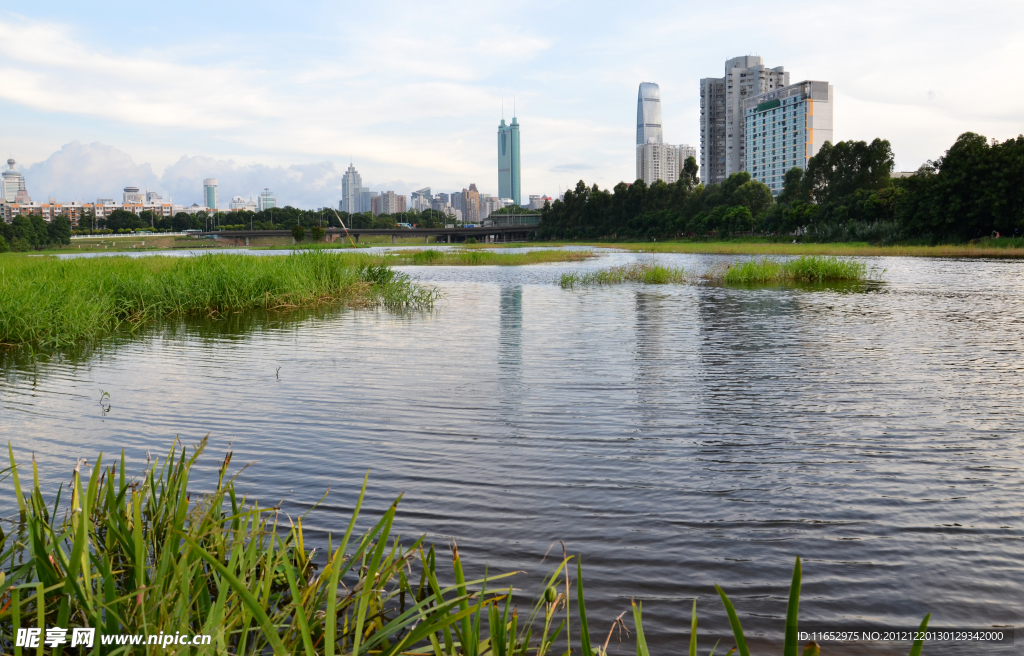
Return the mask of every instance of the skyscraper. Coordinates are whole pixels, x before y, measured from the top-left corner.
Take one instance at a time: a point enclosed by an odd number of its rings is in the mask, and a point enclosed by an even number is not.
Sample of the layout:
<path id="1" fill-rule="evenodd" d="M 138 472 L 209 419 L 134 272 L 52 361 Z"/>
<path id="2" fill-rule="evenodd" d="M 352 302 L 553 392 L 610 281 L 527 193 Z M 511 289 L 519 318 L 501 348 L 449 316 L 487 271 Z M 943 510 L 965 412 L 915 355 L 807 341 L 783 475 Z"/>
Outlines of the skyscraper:
<path id="1" fill-rule="evenodd" d="M 340 205 L 341 211 L 352 213 L 359 213 L 367 210 L 362 207 L 360 193 L 362 185 L 361 177 L 351 162 L 342 179 L 342 197 Z"/>
<path id="2" fill-rule="evenodd" d="M 498 153 L 498 168 L 499 178 L 498 182 L 499 198 L 511 198 L 516 205 L 520 205 L 521 193 L 520 160 L 520 138 L 519 125 L 514 115 L 510 125 L 506 125 L 503 118 L 499 124 L 497 137 Z"/>
<path id="3" fill-rule="evenodd" d="M 744 170 L 745 152 L 743 102 L 745 98 L 789 85 L 789 74 L 782 66 L 770 69 L 764 66 L 762 58 L 758 56 L 743 56 L 730 59 L 725 64 L 725 75 L 721 78 L 704 78 L 700 80 L 701 114 L 701 159 L 702 181 L 706 184 L 717 184 L 723 182 L 731 174 Z"/>
<path id="4" fill-rule="evenodd" d="M 641 179 L 649 186 L 658 180 L 671 184 L 677 180 L 685 158 L 693 149 L 687 145 L 676 146 L 664 143 L 660 89 L 656 83 L 644 82 L 639 85 L 637 108 L 636 179 Z"/>
<path id="5" fill-rule="evenodd" d="M 209 209 L 216 211 L 218 207 L 218 192 L 217 179 L 213 178 L 208 178 L 203 181 L 204 200 L 205 206 Z"/>
<path id="6" fill-rule="evenodd" d="M 639 85 L 637 109 L 637 137 L 636 144 L 641 145 L 649 143 L 662 143 L 663 139 L 662 124 L 662 114 L 659 84 L 644 82 Z"/>
<path id="7" fill-rule="evenodd" d="M 10 169 L 2 173 L 2 201 L 9 203 L 17 202 L 18 193 L 22 191 L 22 196 L 27 196 L 27 194 L 24 177 L 19 171 L 15 170 L 15 159 L 8 159 L 7 163 Z"/>

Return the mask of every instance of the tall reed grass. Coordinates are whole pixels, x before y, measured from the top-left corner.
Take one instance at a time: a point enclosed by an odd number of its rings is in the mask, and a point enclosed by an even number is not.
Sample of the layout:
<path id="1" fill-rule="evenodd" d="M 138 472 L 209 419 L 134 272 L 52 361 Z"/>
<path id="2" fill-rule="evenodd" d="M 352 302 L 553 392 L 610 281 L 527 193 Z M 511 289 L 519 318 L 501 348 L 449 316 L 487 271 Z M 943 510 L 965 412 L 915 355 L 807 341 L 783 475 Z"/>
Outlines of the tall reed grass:
<path id="1" fill-rule="evenodd" d="M 650 262 L 643 262 L 588 272 L 569 272 L 561 275 L 560 284 L 563 288 L 571 289 L 582 286 L 619 284 L 627 282 L 637 282 L 645 284 L 691 283 L 700 280 L 730 284 L 768 284 L 794 282 L 801 283 L 865 281 L 867 277 L 867 267 L 862 263 L 849 259 L 824 256 L 803 256 L 792 260 L 782 261 L 766 258 L 713 267 L 703 272 L 688 274 L 681 268 L 670 267 Z"/>
<path id="2" fill-rule="evenodd" d="M 34 458 L 29 493 L 23 493 L 20 470 L 9 444 L 10 467 L 2 472 L 10 478 L 19 512 L 12 530 L 0 533 L 0 650 L 20 656 L 28 651 L 13 645 L 19 628 L 95 628 L 94 654 L 167 653 L 162 647 L 144 642 L 141 648 L 105 644 L 104 637 L 123 635 L 165 636 L 206 634 L 212 641 L 187 651 L 198 654 L 283 654 L 373 656 L 512 656 L 570 654 L 577 650 L 583 656 L 606 656 L 612 632 L 601 647 L 591 641 L 580 557 L 565 555 L 543 582 L 535 601 L 520 614 L 507 573 L 467 581 L 457 546 L 451 545 L 451 568 L 441 566 L 442 556 L 420 538 L 405 546 L 392 532 L 400 496 L 373 526 L 361 534 L 356 530 L 366 489 L 366 479 L 340 542 L 311 545 L 303 529 L 304 515 L 291 520 L 276 508 L 263 508 L 239 495 L 229 471 L 231 452 L 221 461 L 215 490 L 201 496 L 189 490 L 194 466 L 206 447 L 205 439 L 190 452 L 175 444 L 164 461 L 151 462 L 139 480 L 125 477 L 125 457 L 108 467 L 100 454 L 87 478 L 78 461 L 67 490 L 60 489 L 53 500 L 44 499 Z M 797 656 L 797 622 L 802 571 L 797 558 L 789 597 L 783 656 Z M 736 610 L 724 591 L 716 586 L 737 642 L 729 654 L 750 655 Z M 642 604 L 632 604 L 637 656 L 651 656 L 642 623 Z M 692 608 L 688 654 L 697 656 L 697 601 Z M 820 654 L 816 644 L 807 643 L 804 656 Z M 575 560 L 575 585 L 570 582 L 571 561 Z M 920 640 L 909 653 L 921 656 Z"/>
<path id="3" fill-rule="evenodd" d="M 193 257 L 113 257 L 68 259 L 10 257 L 0 258 L 0 343 L 27 344 L 45 348 L 64 347 L 82 339 L 106 334 L 123 327 L 133 328 L 155 318 L 194 315 L 215 315 L 254 310 L 281 310 L 330 304 L 397 309 L 430 307 L 439 292 L 412 284 L 409 278 L 390 269 L 384 258 L 355 254 L 312 251 L 285 256 L 253 256 L 234 254 L 212 254 Z"/>
<path id="4" fill-rule="evenodd" d="M 765 258 L 737 263 L 728 267 L 720 277 L 723 282 L 734 284 L 761 284 L 787 282 L 817 282 L 862 281 L 866 279 L 867 271 L 866 265 L 855 260 L 826 256 L 802 256 L 792 260 L 781 261 Z"/>
<path id="5" fill-rule="evenodd" d="M 570 289 L 583 286 L 620 284 L 627 282 L 639 282 L 645 284 L 665 284 L 686 282 L 690 279 L 682 268 L 668 267 L 654 263 L 643 262 L 588 272 L 571 272 L 563 274 L 560 279 L 561 287 Z"/>

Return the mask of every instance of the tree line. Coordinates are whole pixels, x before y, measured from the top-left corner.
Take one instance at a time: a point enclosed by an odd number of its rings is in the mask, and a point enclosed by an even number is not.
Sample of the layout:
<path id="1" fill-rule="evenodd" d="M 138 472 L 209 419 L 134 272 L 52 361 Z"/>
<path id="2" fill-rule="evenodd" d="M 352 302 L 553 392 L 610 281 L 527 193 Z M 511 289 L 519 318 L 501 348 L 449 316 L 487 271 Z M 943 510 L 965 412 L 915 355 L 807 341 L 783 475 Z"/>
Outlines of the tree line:
<path id="1" fill-rule="evenodd" d="M 69 244 L 72 231 L 71 221 L 64 215 L 56 217 L 51 221 L 47 223 L 41 216 L 15 216 L 10 224 L 0 220 L 0 252 L 15 251 L 28 251 L 51 245 Z"/>
<path id="2" fill-rule="evenodd" d="M 671 185 L 659 180 L 648 187 L 641 179 L 631 184 L 620 182 L 610 191 L 580 182 L 561 199 L 545 207 L 537 235 L 538 239 L 601 240 L 711 238 L 763 235 L 818 241 L 916 242 L 921 243 L 958 242 L 995 235 L 1010 236 L 1024 234 L 1024 136 L 999 143 L 973 133 L 964 133 L 941 158 L 928 162 L 911 176 L 892 178 L 894 159 L 888 140 L 829 142 L 809 161 L 806 170 L 794 168 L 786 173 L 782 192 L 774 200 L 768 187 L 742 171 L 715 185 L 699 184 L 695 159 L 688 157 L 680 179 Z"/>
<path id="3" fill-rule="evenodd" d="M 341 212 L 326 208 L 306 210 L 288 206 L 255 212 L 246 211 L 228 212 L 209 212 L 201 211 L 194 214 L 180 212 L 172 216 L 158 216 L 150 211 L 143 211 L 139 215 L 123 210 L 115 210 L 108 216 L 94 220 L 91 216 L 83 217 L 79 226 L 82 231 L 95 229 L 117 232 L 150 229 L 168 231 L 234 229 L 239 230 L 291 230 L 296 227 L 311 229 L 315 227 L 340 228 L 343 224 L 350 228 L 370 229 L 375 228 L 384 229 L 395 228 L 399 222 L 412 223 L 427 228 L 443 227 L 448 219 L 443 213 L 434 210 L 414 211 L 399 214 L 375 216 L 371 213 L 355 213 Z"/>

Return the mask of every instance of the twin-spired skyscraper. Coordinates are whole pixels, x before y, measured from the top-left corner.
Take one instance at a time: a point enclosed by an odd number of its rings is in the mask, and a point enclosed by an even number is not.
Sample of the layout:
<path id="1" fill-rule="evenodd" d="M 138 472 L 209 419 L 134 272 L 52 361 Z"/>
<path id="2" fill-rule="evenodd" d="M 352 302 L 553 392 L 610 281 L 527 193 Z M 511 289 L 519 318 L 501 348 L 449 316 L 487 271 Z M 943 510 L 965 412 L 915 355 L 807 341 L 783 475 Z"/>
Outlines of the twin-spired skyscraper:
<path id="1" fill-rule="evenodd" d="M 643 82 L 639 85 L 637 111 L 636 156 L 636 179 L 641 179 L 649 186 L 659 179 L 670 184 L 677 180 L 687 157 L 695 156 L 695 149 L 685 144 L 679 146 L 663 143 L 662 116 L 660 89 L 656 83 Z"/>
<path id="2" fill-rule="evenodd" d="M 497 137 L 498 155 L 498 196 L 502 199 L 512 199 L 515 205 L 521 205 L 520 149 L 520 133 L 517 118 L 513 116 L 511 123 L 507 126 L 503 118 L 499 124 Z"/>

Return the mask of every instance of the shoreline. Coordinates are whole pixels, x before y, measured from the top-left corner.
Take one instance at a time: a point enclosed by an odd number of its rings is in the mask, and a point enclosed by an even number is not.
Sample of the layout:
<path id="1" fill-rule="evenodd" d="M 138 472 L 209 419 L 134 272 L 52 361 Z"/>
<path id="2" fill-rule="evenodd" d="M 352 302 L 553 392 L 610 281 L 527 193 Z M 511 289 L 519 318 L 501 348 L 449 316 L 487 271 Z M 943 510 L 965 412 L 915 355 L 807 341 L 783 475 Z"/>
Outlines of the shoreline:
<path id="1" fill-rule="evenodd" d="M 570 245 L 610 248 L 647 253 L 681 253 L 735 255 L 788 255 L 792 256 L 811 255 L 852 256 L 909 257 L 1012 259 L 1024 259 L 1024 248 L 965 245 L 916 246 L 875 246 L 865 243 L 795 243 L 737 242 L 531 242 L 531 244 L 559 247 Z"/>

